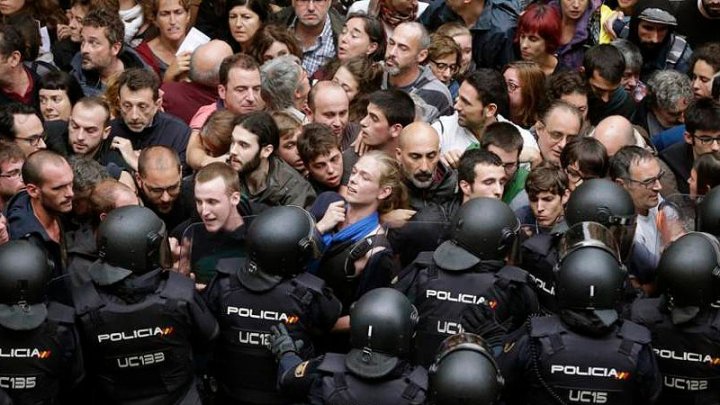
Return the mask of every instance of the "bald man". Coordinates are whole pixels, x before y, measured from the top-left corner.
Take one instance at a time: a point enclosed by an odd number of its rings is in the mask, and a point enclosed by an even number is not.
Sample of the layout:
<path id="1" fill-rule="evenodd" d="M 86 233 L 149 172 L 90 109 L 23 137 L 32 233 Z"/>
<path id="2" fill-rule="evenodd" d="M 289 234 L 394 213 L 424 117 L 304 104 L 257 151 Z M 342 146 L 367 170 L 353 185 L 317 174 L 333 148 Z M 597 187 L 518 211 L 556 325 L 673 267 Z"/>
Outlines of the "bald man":
<path id="1" fill-rule="evenodd" d="M 224 58 L 233 54 L 231 47 L 226 42 L 219 40 L 212 40 L 196 49 L 191 56 L 187 80 L 166 82 L 160 87 L 163 92 L 163 103 L 164 111 L 176 116 L 188 124 L 194 115 L 201 106 L 213 103 L 218 99 L 217 87 L 219 80 L 219 73 L 220 63 Z"/>
<path id="2" fill-rule="evenodd" d="M 435 250 L 444 237 L 448 224 L 461 201 L 458 194 L 457 173 L 440 162 L 440 144 L 439 135 L 433 127 L 424 122 L 414 122 L 403 128 L 399 136 L 396 151 L 396 158 L 400 164 L 409 193 L 411 209 L 416 211 L 410 220 L 390 230 L 389 239 L 403 266 L 413 261 L 419 252 Z"/>
<path id="3" fill-rule="evenodd" d="M 454 198 L 457 191 L 457 177 L 454 171 L 440 163 L 440 144 L 439 135 L 433 127 L 424 122 L 415 122 L 403 128 L 399 136 L 396 151 L 396 157 L 402 169 L 410 195 L 410 204 L 413 209 L 417 210 L 431 202 L 438 204 Z"/>
<path id="4" fill-rule="evenodd" d="M 600 121 L 591 135 L 605 146 L 609 157 L 614 156 L 616 152 L 625 146 L 636 145 L 635 131 L 630 121 L 625 117 L 617 115 L 612 115 Z"/>
<path id="5" fill-rule="evenodd" d="M 160 145 L 155 145 L 143 149 L 138 158 L 138 171 L 135 176 L 137 187 L 144 205 L 152 210 L 166 223 L 167 229 L 171 230 L 191 216 L 194 211 L 193 200 L 189 189 L 190 181 L 183 188 L 182 174 L 179 156 L 173 149 Z"/>
<path id="6" fill-rule="evenodd" d="M 622 116 L 614 115 L 601 120 L 590 135 L 596 139 L 605 146 L 609 157 L 612 158 L 622 147 L 633 145 L 648 148 L 641 135 L 638 134 L 629 120 Z M 665 162 L 658 158 L 658 160 L 661 170 L 668 174 L 659 179 L 662 186 L 660 193 L 664 198 L 678 193 L 678 189 L 677 182 L 674 176 L 670 175 L 671 171 Z"/>

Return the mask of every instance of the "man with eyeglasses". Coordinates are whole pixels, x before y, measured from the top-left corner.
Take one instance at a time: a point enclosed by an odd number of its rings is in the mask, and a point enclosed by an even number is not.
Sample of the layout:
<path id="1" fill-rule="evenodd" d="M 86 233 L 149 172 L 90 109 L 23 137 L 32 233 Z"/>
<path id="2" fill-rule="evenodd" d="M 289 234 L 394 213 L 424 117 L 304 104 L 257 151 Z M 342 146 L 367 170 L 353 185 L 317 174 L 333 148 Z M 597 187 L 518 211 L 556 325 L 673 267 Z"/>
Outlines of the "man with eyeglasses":
<path id="1" fill-rule="evenodd" d="M 662 70 L 654 73 L 652 77 L 647 81 L 647 95 L 639 106 L 633 118 L 633 123 L 640 126 L 647 131 L 648 135 L 652 138 L 664 131 L 682 124 L 684 120 L 684 113 L 693 97 L 692 83 L 687 75 L 674 70 Z"/>
<path id="2" fill-rule="evenodd" d="M 309 77 L 313 76 L 318 69 L 328 61 L 336 56 L 338 37 L 344 25 L 344 18 L 331 5 L 331 0 L 292 0 L 291 5 L 273 15 L 274 21 L 288 27 L 302 46 L 303 52 L 302 64 Z"/>
<path id="3" fill-rule="evenodd" d="M 140 150 L 152 145 L 163 145 L 173 149 L 178 153 L 182 166 L 185 167 L 185 156 L 191 130 L 189 126 L 177 118 L 159 110 L 162 102 L 159 92 L 159 80 L 153 71 L 136 68 L 126 70 L 119 76 L 118 81 L 120 110 L 121 116 L 111 121 L 111 148 L 118 150 L 131 170 L 138 170 L 138 154 Z"/>
<path id="4" fill-rule="evenodd" d="M 536 131 L 538 143 L 543 160 L 559 166 L 561 153 L 567 142 L 572 138 L 577 136 L 582 127 L 582 113 L 575 107 L 561 100 L 555 100 L 534 127 Z"/>
<path id="5" fill-rule="evenodd" d="M 167 146 L 155 145 L 143 149 L 138 158 L 138 170 L 135 177 L 139 193 L 144 205 L 152 210 L 165 222 L 167 229 L 171 230 L 191 216 L 194 210 L 191 199 L 191 182 L 183 183 L 180 160 L 177 152 Z"/>
<path id="6" fill-rule="evenodd" d="M 625 189 L 631 196 L 637 215 L 637 226 L 634 240 L 645 247 L 655 258 L 659 259 L 660 251 L 658 231 L 656 221 L 658 206 L 662 199 L 660 193 L 662 188 L 661 180 L 666 173 L 662 168 L 658 159 L 650 151 L 638 146 L 626 146 L 621 149 L 611 158 L 609 173 L 610 178 Z"/>
<path id="7" fill-rule="evenodd" d="M 695 159 L 704 154 L 719 151 L 720 147 L 720 103 L 709 98 L 703 98 L 694 101 L 689 105 L 685 113 L 685 125 L 684 142 L 677 143 L 661 151 L 660 157 L 669 167 L 676 178 L 678 191 L 685 194 L 689 193 L 688 179 Z"/>
<path id="8" fill-rule="evenodd" d="M 19 147 L 13 143 L 0 140 L 0 213 L 4 208 L 9 199 L 25 187 L 22 177 L 21 169 L 25 160 L 25 156 Z"/>
<path id="9" fill-rule="evenodd" d="M 45 142 L 46 138 L 43 124 L 35 109 L 28 105 L 17 103 L 11 103 L 0 105 L 0 139 L 14 143 L 21 149 L 25 156 L 27 156 L 39 149 L 45 149 L 47 146 Z"/>

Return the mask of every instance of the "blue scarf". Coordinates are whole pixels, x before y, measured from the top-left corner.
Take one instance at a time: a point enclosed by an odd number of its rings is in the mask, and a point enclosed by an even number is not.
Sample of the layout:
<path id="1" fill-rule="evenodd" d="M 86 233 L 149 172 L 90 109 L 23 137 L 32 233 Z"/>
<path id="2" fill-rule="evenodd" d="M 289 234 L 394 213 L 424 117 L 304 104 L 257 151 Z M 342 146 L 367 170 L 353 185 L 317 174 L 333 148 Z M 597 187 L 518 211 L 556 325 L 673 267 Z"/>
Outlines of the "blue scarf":
<path id="1" fill-rule="evenodd" d="M 377 212 L 375 212 L 336 233 L 328 232 L 322 236 L 324 247 L 323 251 L 327 251 L 331 246 L 348 241 L 357 242 L 374 230 L 379 224 L 379 216 Z"/>

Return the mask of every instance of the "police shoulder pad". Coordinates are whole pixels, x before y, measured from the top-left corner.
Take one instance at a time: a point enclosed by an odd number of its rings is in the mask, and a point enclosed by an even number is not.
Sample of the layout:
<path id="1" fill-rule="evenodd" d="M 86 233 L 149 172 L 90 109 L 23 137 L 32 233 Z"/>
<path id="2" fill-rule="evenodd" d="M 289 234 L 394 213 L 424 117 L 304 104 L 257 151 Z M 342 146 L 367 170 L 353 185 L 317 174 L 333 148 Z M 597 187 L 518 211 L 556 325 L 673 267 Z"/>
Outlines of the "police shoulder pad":
<path id="1" fill-rule="evenodd" d="M 557 315 L 548 315 L 550 316 L 534 317 L 530 319 L 531 330 L 530 335 L 532 337 L 541 337 L 558 334 L 566 332 L 566 329 L 564 328 Z"/>
<path id="2" fill-rule="evenodd" d="M 424 367 L 420 366 L 415 366 L 415 367 L 408 377 L 408 380 L 424 390 L 428 387 L 428 375 L 427 371 Z"/>
<path id="3" fill-rule="evenodd" d="M 648 325 L 662 323 L 664 319 L 663 315 L 660 311 L 660 302 L 661 298 L 641 298 L 634 301 L 631 308 L 631 314 L 630 319 L 634 322 L 644 325 Z"/>
<path id="4" fill-rule="evenodd" d="M 497 276 L 501 278 L 505 279 L 511 282 L 522 283 L 528 283 L 528 273 L 524 270 L 518 267 L 512 266 L 505 266 L 497 272 Z"/>
<path id="5" fill-rule="evenodd" d="M 246 259 L 244 258 L 230 257 L 232 258 L 223 258 L 218 260 L 216 267 L 217 272 L 223 274 L 227 275 L 231 275 L 237 273 Z"/>
<path id="6" fill-rule="evenodd" d="M 428 266 L 433 264 L 433 252 L 431 251 L 426 251 L 418 254 L 418 255 L 414 261 L 417 265 L 422 266 Z"/>
<path id="7" fill-rule="evenodd" d="M 162 297 L 175 299 L 188 302 L 193 300 L 195 285 L 193 281 L 189 278 L 172 271 L 168 271 L 167 280 L 165 286 L 160 294 Z"/>
<path id="8" fill-rule="evenodd" d="M 625 320 L 622 324 L 618 332 L 618 336 L 624 339 L 630 340 L 642 344 L 647 344 L 651 342 L 651 334 L 649 330 L 645 327 L 630 321 Z"/>
<path id="9" fill-rule="evenodd" d="M 50 302 L 48 306 L 48 318 L 49 320 L 64 324 L 73 324 L 75 321 L 75 308 L 55 302 Z"/>
<path id="10" fill-rule="evenodd" d="M 346 371 L 345 362 L 345 355 L 336 353 L 326 353 L 324 356 L 322 361 L 318 367 L 318 371 L 319 370 L 326 373 L 341 373 Z"/>
<path id="11" fill-rule="evenodd" d="M 303 272 L 298 275 L 294 278 L 294 281 L 303 286 L 318 293 L 322 293 L 326 285 L 325 281 L 318 277 L 314 275 L 307 272 Z"/>

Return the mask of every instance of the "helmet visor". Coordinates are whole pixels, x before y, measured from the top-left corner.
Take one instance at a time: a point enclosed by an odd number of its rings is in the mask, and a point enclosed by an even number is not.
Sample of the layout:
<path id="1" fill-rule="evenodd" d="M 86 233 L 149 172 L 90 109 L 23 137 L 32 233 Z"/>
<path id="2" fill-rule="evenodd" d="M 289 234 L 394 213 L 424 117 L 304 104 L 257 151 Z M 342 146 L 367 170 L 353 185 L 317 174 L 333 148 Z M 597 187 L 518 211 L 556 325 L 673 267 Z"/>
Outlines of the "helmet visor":
<path id="1" fill-rule="evenodd" d="M 560 262 L 568 255 L 579 248 L 584 247 L 595 247 L 603 249 L 612 254 L 616 260 L 621 261 L 620 251 L 615 236 L 611 230 L 599 223 L 593 222 L 581 222 L 569 228 L 564 234 L 560 241 L 558 251 Z"/>

